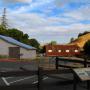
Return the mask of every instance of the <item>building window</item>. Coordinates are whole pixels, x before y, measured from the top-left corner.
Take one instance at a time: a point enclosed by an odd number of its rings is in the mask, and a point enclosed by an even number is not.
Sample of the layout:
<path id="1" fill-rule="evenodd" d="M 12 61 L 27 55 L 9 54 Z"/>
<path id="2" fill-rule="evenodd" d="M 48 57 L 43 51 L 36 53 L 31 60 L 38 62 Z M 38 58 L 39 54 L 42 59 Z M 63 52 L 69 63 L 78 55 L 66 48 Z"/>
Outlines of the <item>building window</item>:
<path id="1" fill-rule="evenodd" d="M 75 50 L 75 52 L 78 52 L 78 50 Z"/>
<path id="2" fill-rule="evenodd" d="M 52 50 L 48 50 L 48 52 L 52 52 Z"/>
<path id="3" fill-rule="evenodd" d="M 69 51 L 70 50 L 66 50 L 67 54 Z"/>
<path id="4" fill-rule="evenodd" d="M 58 50 L 58 52 L 61 52 L 61 50 Z"/>

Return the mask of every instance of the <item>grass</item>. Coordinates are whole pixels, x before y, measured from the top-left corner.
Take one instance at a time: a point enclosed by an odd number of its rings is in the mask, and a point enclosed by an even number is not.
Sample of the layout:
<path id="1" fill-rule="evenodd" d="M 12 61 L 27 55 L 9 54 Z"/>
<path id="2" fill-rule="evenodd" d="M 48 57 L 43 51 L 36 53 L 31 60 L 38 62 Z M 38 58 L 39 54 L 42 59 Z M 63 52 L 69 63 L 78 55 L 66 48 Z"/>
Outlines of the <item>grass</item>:
<path id="1" fill-rule="evenodd" d="M 6 55 L 0 55 L 0 59 L 5 59 L 9 57 Z"/>
<path id="2" fill-rule="evenodd" d="M 32 62 L 30 61 L 37 62 L 38 63 L 43 61 L 47 61 L 49 59 L 46 57 L 37 57 L 34 59 L 16 59 L 16 61 L 25 62 Z M 5 58 L 4 57 L 4 59 L 5 59 Z"/>

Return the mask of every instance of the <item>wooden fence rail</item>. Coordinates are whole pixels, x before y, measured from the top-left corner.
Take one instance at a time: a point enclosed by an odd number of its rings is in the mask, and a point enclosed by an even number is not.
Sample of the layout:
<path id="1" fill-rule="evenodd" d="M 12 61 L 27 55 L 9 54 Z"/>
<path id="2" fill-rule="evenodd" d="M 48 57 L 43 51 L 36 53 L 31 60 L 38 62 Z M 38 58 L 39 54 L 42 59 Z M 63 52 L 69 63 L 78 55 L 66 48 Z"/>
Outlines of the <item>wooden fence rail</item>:
<path id="1" fill-rule="evenodd" d="M 70 62 L 75 63 L 82 64 L 84 68 L 85 67 L 86 67 L 90 65 L 90 61 L 86 58 L 85 59 L 79 58 L 75 59 L 70 57 L 71 58 L 66 58 L 60 57 L 62 58 L 56 57 L 55 61 L 56 59 L 56 61 L 55 65 L 57 70 L 59 67 L 72 68 L 79 68 L 76 66 L 72 66 L 74 65 L 70 66 L 65 64 L 65 65 L 60 64 L 60 61 L 68 62 L 72 63 Z"/>

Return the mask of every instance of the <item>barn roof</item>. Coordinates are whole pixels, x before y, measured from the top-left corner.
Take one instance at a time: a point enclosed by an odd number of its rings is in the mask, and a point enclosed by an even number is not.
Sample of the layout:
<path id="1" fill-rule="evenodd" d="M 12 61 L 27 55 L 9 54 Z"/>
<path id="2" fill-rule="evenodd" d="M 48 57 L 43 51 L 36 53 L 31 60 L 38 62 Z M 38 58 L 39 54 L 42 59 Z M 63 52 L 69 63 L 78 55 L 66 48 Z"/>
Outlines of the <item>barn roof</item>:
<path id="1" fill-rule="evenodd" d="M 29 49 L 37 49 L 31 46 L 20 42 L 10 37 L 6 36 L 0 35 L 0 38 L 6 41 L 15 45 L 17 45 L 24 48 Z"/>

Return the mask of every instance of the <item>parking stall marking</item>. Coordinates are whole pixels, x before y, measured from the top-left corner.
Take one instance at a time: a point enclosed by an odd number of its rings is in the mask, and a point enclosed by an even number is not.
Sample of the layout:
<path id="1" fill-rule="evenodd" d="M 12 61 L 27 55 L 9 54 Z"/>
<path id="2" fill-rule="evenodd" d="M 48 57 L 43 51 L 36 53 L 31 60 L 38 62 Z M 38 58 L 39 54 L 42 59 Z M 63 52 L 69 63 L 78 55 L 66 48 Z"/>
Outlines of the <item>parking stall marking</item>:
<path id="1" fill-rule="evenodd" d="M 15 77 L 8 77 L 4 78 L 7 79 L 13 78 Z"/>
<path id="2" fill-rule="evenodd" d="M 10 84 L 18 82 L 29 79 L 36 77 L 36 75 L 33 76 L 27 77 L 26 77 L 22 79 L 19 79 L 8 83 Z"/>
<path id="3" fill-rule="evenodd" d="M 8 86 L 10 85 L 11 84 L 7 82 L 6 78 L 2 77 L 2 79 L 7 86 Z"/>
<path id="4" fill-rule="evenodd" d="M 39 82 L 37 81 L 36 81 L 31 84 L 37 84 Z M 48 79 L 48 77 L 46 77 L 42 80 L 44 80 Z"/>

